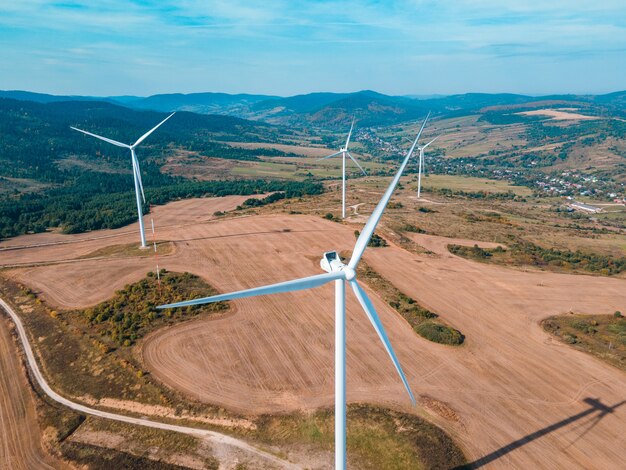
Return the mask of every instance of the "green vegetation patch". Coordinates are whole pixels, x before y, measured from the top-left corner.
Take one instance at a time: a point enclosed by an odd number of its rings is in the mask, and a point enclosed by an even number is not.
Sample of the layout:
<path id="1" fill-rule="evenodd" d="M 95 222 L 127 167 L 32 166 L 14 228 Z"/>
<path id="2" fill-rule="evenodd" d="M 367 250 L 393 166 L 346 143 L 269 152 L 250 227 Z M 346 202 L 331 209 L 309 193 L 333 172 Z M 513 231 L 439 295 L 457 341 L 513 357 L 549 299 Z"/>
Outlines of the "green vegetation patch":
<path id="1" fill-rule="evenodd" d="M 541 247 L 533 243 L 525 241 L 511 244 L 508 250 L 501 247 L 491 248 L 481 248 L 476 245 L 472 247 L 450 244 L 448 248 L 450 252 L 456 255 L 479 261 L 491 261 L 499 264 L 520 266 L 528 265 L 556 271 L 569 272 L 589 272 L 609 276 L 619 274 L 626 270 L 626 257 L 615 257 L 579 251 L 561 250 Z"/>
<path id="2" fill-rule="evenodd" d="M 267 205 L 278 201 L 286 198 L 285 192 L 275 192 L 263 198 L 250 198 L 244 201 L 242 205 L 237 207 L 237 209 L 247 208 L 252 207 L 258 207 Z"/>
<path id="3" fill-rule="evenodd" d="M 79 257 L 79 259 L 85 259 L 105 257 L 129 257 L 136 256 L 147 257 L 154 256 L 154 252 L 152 248 L 152 243 L 149 244 L 150 249 L 143 249 L 136 243 L 132 243 L 128 244 L 107 246 L 93 251 L 85 255 Z M 166 255 L 171 253 L 173 249 L 173 244 L 168 241 L 156 241 L 158 251 L 160 255 Z"/>
<path id="4" fill-rule="evenodd" d="M 76 312 L 86 321 L 93 332 L 107 338 L 118 346 L 131 346 L 141 337 L 164 324 L 173 322 L 202 313 L 213 313 L 223 311 L 229 307 L 223 302 L 174 309 L 158 310 L 156 306 L 218 294 L 214 289 L 197 276 L 189 273 L 171 273 L 161 270 L 159 280 L 154 273 L 150 272 L 147 277 L 136 283 L 128 285 L 116 293 L 113 298 L 96 306 Z"/>
<path id="5" fill-rule="evenodd" d="M 445 432 L 419 417 L 369 405 L 349 405 L 347 412 L 347 449 L 350 467 L 362 469 L 422 469 L 451 468 L 463 465 L 466 461 L 462 452 Z M 319 410 L 311 414 L 273 415 L 262 415 L 257 421 L 257 432 L 260 439 L 273 445 L 298 444 L 308 444 L 332 452 L 334 440 L 334 413 L 329 410 Z"/>
<path id="6" fill-rule="evenodd" d="M 437 343 L 457 345 L 463 343 L 464 337 L 458 330 L 441 324 L 434 321 L 424 321 L 415 327 L 415 331 L 423 337 L 429 340 Z"/>
<path id="7" fill-rule="evenodd" d="M 367 245 L 369 247 L 387 247 L 388 245 L 387 241 L 383 238 L 375 233 L 373 233 Z M 360 231 L 355 229 L 354 234 L 355 238 L 358 239 L 360 235 Z"/>
<path id="8" fill-rule="evenodd" d="M 533 193 L 529 188 L 513 184 L 506 181 L 486 178 L 457 175 L 430 174 L 422 180 L 424 191 L 428 185 L 428 191 L 450 190 L 450 194 L 456 194 L 461 195 L 465 193 L 469 195 L 474 194 L 482 194 L 486 198 L 489 194 L 506 195 L 506 198 L 513 197 L 507 195 L 511 192 L 513 196 L 529 196 Z"/>
<path id="9" fill-rule="evenodd" d="M 64 458 L 91 469 L 134 469 L 157 470 L 182 470 L 184 467 L 160 461 L 152 460 L 146 457 L 132 455 L 132 454 L 94 445 L 68 441 L 63 444 L 61 448 Z"/>
<path id="10" fill-rule="evenodd" d="M 562 341 L 599 358 L 626 371 L 626 319 L 620 312 L 616 312 L 612 315 L 574 315 L 570 314 L 553 316 L 546 319 L 541 323 L 544 329 Z"/>
<path id="11" fill-rule="evenodd" d="M 464 342 L 465 336 L 459 331 L 440 322 L 437 318 L 437 314 L 421 306 L 412 298 L 406 295 L 396 288 L 393 284 L 378 273 L 361 260 L 360 264 L 357 270 L 358 276 L 373 289 L 410 324 L 414 331 L 421 336 L 431 341 L 442 344 L 455 345 L 459 345 Z"/>

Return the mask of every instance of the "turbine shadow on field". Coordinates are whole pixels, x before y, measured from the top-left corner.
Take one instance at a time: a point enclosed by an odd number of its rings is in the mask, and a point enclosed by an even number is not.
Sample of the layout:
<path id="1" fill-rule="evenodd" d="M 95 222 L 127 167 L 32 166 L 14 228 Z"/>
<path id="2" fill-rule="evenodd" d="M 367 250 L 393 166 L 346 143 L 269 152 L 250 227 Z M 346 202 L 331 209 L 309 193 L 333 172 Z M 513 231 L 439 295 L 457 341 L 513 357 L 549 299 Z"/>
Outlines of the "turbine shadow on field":
<path id="1" fill-rule="evenodd" d="M 170 240 L 168 241 L 175 242 L 184 242 L 205 240 L 226 238 L 237 237 L 242 237 L 254 235 L 273 234 L 281 234 L 304 233 L 309 233 L 332 232 L 332 230 L 303 230 L 279 229 L 277 230 L 262 231 L 238 233 L 223 235 L 214 235 L 202 237 L 177 239 Z"/>
<path id="2" fill-rule="evenodd" d="M 500 448 L 493 452 L 474 461 L 459 467 L 456 467 L 452 470 L 463 470 L 480 468 L 525 445 L 548 434 L 597 412 L 592 423 L 576 440 L 581 438 L 603 418 L 608 414 L 614 413 L 616 409 L 626 403 L 626 399 L 612 406 L 608 406 L 601 403 L 600 399 L 588 397 L 582 400 L 589 405 L 589 408 L 577 414 L 571 416 L 525 436 Z"/>

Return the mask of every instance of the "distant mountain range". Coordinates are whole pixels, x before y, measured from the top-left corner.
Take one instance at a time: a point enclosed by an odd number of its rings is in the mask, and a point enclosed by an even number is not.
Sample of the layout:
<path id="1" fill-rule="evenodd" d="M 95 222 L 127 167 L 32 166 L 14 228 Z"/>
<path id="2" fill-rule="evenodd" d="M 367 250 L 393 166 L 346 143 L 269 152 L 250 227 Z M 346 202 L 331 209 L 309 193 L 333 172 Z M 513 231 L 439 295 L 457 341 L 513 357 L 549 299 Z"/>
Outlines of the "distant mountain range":
<path id="1" fill-rule="evenodd" d="M 266 95 L 214 93 L 170 94 L 160 94 L 147 97 L 125 96 L 100 97 L 78 96 L 60 96 L 22 91 L 0 91 L 0 98 L 7 98 L 45 103 L 65 101 L 104 101 L 135 109 L 167 112 L 172 111 L 188 111 L 201 114 L 217 114 L 277 124 L 308 125 L 330 128 L 348 124 L 354 116 L 362 126 L 375 126 L 399 123 L 420 118 L 429 110 L 437 114 L 458 115 L 514 108 L 553 106 L 599 107 L 609 112 L 626 117 L 626 91 L 600 95 L 563 95 L 533 96 L 514 94 L 493 94 L 475 93 L 421 98 L 408 96 L 391 96 L 367 90 L 350 93 L 314 93 L 285 97 Z"/>

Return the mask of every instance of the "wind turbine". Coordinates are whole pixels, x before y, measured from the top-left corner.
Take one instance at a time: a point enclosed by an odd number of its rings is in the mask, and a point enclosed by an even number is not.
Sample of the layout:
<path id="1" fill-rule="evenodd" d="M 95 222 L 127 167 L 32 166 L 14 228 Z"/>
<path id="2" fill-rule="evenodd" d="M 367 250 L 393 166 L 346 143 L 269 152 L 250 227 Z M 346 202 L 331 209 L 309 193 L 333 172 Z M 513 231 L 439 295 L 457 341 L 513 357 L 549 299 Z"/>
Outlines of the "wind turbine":
<path id="1" fill-rule="evenodd" d="M 334 281 L 335 287 L 335 469 L 345 470 L 346 464 L 346 347 L 345 282 L 349 283 L 356 297 L 379 337 L 392 361 L 414 405 L 415 399 L 410 389 L 408 382 L 371 301 L 356 279 L 356 270 L 360 260 L 416 146 L 421 133 L 421 129 L 394 178 L 368 220 L 354 247 L 352 257 L 347 265 L 343 263 L 336 251 L 324 253 L 319 265 L 326 273 L 251 289 L 159 306 L 160 309 L 189 306 L 229 300 L 315 288 Z"/>
<path id="2" fill-rule="evenodd" d="M 143 186 L 141 178 L 139 164 L 135 152 L 135 148 L 153 132 L 176 113 L 172 113 L 157 125 L 138 139 L 134 144 L 130 145 L 126 144 L 104 137 L 70 126 L 70 128 L 85 134 L 99 139 L 117 146 L 130 149 L 131 153 L 131 159 L 133 167 L 133 173 L 137 207 L 141 242 L 141 248 L 147 248 L 143 221 L 142 204 L 146 202 Z"/>
<path id="3" fill-rule="evenodd" d="M 421 192 L 421 180 L 423 171 L 424 161 L 424 150 L 440 136 L 437 136 L 429 142 L 422 146 L 418 146 L 419 156 L 418 179 L 418 183 L 417 198 L 420 198 Z"/>
<path id="4" fill-rule="evenodd" d="M 353 119 L 352 123 L 345 145 L 337 152 L 322 158 L 318 159 L 318 161 L 324 160 L 330 158 L 340 155 L 342 155 L 342 218 L 346 218 L 346 155 L 358 166 L 365 176 L 368 174 L 365 171 L 353 156 L 349 153 L 348 148 L 355 120 Z"/>

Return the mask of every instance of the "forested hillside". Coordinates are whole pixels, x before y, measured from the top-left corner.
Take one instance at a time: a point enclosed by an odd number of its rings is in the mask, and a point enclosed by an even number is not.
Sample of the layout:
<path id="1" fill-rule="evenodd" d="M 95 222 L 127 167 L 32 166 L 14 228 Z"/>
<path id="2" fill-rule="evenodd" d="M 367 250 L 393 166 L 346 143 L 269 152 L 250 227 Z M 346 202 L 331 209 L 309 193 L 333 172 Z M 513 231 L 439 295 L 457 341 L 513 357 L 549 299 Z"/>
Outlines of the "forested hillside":
<path id="1" fill-rule="evenodd" d="M 163 113 L 133 110 L 105 102 L 80 101 L 41 103 L 0 98 L 0 237 L 5 238 L 24 233 L 42 231 L 51 227 L 60 227 L 68 233 L 105 228 L 114 228 L 130 223 L 136 218 L 131 167 L 128 151 L 86 136 L 70 129 L 72 125 L 130 144 L 165 117 Z M 172 149 L 196 150 L 199 154 L 229 159 L 255 160 L 260 153 L 269 154 L 266 149 L 247 149 L 228 146 L 222 140 L 278 141 L 285 131 L 277 127 L 226 116 L 202 115 L 180 112 L 146 140 L 138 152 L 148 204 L 161 204 L 174 199 L 207 195 L 252 194 L 270 191 L 285 191 L 288 196 L 321 192 L 321 185 L 307 182 L 231 181 L 212 181 L 196 182 L 160 173 L 160 164 Z M 284 154 L 277 150 L 271 150 L 274 155 Z"/>

